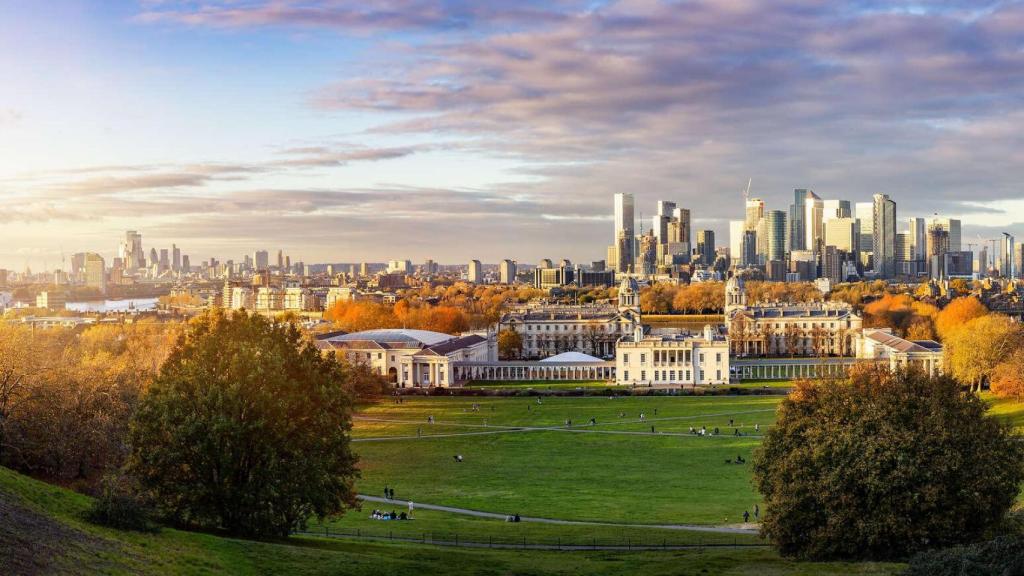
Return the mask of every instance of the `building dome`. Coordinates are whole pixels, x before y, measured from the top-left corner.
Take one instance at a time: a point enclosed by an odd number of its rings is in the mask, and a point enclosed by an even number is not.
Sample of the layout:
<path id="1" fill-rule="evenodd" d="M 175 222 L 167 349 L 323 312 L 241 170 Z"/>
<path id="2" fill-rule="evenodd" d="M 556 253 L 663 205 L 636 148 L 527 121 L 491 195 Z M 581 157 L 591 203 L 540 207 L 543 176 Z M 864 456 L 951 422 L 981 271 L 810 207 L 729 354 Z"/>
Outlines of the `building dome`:
<path id="1" fill-rule="evenodd" d="M 726 288 L 728 292 L 736 292 L 744 290 L 745 286 L 742 277 L 734 275 L 729 279 L 727 283 Z"/>
<path id="2" fill-rule="evenodd" d="M 639 292 L 639 286 L 635 278 L 631 276 L 625 276 L 620 284 L 619 291 L 619 295 L 628 294 L 635 294 Z"/>

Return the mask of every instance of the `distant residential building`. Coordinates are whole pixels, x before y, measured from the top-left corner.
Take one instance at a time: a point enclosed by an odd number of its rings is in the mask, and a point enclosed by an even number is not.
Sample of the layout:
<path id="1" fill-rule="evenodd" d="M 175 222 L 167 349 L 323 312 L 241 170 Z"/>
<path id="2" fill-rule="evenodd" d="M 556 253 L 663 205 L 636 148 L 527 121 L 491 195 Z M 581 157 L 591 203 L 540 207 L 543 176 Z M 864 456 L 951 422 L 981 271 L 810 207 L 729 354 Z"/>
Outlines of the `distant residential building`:
<path id="1" fill-rule="evenodd" d="M 66 297 L 63 291 L 42 291 L 36 295 L 36 307 L 53 311 L 64 310 L 66 306 Z"/>
<path id="2" fill-rule="evenodd" d="M 709 266 L 713 264 L 715 260 L 715 238 L 713 230 L 700 230 L 697 235 L 697 245 L 696 252 L 700 257 L 703 265 Z"/>
<path id="3" fill-rule="evenodd" d="M 504 259 L 499 266 L 499 279 L 500 283 L 508 285 L 514 284 L 516 281 L 517 267 L 517 262 L 509 259 Z"/>
<path id="4" fill-rule="evenodd" d="M 467 269 L 467 281 L 471 283 L 483 283 L 482 265 L 479 260 L 471 260 Z"/>

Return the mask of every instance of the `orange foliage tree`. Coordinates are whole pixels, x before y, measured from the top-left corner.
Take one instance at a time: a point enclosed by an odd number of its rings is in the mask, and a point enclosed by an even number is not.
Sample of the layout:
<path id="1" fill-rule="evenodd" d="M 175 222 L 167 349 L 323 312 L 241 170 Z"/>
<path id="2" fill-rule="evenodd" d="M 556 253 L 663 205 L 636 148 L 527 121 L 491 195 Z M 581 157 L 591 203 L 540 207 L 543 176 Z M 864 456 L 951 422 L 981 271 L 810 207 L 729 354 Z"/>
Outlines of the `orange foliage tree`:
<path id="1" fill-rule="evenodd" d="M 953 299 L 938 315 L 935 321 L 935 326 L 940 337 L 947 338 L 956 330 L 963 326 L 972 319 L 986 315 L 990 312 L 978 299 L 972 296 Z"/>
<path id="2" fill-rule="evenodd" d="M 916 339 L 931 339 L 935 338 L 934 327 L 934 321 L 939 312 L 935 306 L 915 300 L 912 296 L 905 294 L 896 295 L 885 293 L 882 297 L 872 302 L 864 307 L 864 323 L 866 327 L 885 328 L 890 328 L 900 336 Z"/>
<path id="3" fill-rule="evenodd" d="M 991 377 L 990 386 L 992 393 L 999 397 L 1014 397 L 1019 403 L 1024 397 L 1024 349 L 1017 349 L 1004 361 L 995 368 Z"/>

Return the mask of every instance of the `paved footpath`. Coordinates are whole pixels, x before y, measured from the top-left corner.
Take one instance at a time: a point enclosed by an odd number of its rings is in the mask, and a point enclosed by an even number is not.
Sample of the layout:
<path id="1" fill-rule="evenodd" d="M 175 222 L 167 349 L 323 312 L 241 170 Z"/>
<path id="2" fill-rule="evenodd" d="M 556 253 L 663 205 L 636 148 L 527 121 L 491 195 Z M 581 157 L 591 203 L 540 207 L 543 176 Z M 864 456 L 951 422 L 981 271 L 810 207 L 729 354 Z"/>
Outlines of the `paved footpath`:
<path id="1" fill-rule="evenodd" d="M 591 525 L 682 530 L 726 534 L 757 534 L 758 530 L 754 528 L 744 528 L 728 526 L 697 525 L 687 524 L 644 524 L 567 520 L 521 516 L 521 522 L 530 522 L 563 525 Z M 414 501 L 414 508 L 440 511 L 482 518 L 505 520 L 512 515 L 423 503 Z M 407 509 L 408 505 L 408 500 L 391 499 L 361 494 L 356 497 L 369 502 L 391 504 Z"/>

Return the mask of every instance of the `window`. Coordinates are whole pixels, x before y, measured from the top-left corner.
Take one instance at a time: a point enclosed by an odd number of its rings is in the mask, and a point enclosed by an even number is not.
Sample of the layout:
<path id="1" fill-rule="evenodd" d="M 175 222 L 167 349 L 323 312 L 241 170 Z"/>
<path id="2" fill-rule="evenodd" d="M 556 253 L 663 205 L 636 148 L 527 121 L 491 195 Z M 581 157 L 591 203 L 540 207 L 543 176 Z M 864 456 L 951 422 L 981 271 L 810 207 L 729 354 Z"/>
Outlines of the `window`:
<path id="1" fill-rule="evenodd" d="M 716 353 L 716 363 L 720 363 L 722 358 L 722 357 L 721 353 Z"/>
<path id="2" fill-rule="evenodd" d="M 646 380 L 646 371 L 643 371 L 642 369 L 640 379 L 642 381 Z"/>
<path id="3" fill-rule="evenodd" d="M 717 370 L 716 373 L 716 380 L 721 380 L 721 370 Z"/>
<path id="4" fill-rule="evenodd" d="M 689 370 L 686 370 L 685 375 L 685 380 L 688 381 L 690 380 L 690 374 L 691 374 Z"/>
<path id="5" fill-rule="evenodd" d="M 669 372 L 669 379 L 673 381 L 676 379 L 676 373 L 674 370 Z"/>
<path id="6" fill-rule="evenodd" d="M 647 356 L 643 353 L 641 353 L 640 356 L 640 364 L 645 363 L 645 356 Z"/>
<path id="7" fill-rule="evenodd" d="M 623 363 L 624 363 L 628 364 L 629 360 L 629 356 L 628 353 L 624 353 L 623 356 Z"/>
<path id="8" fill-rule="evenodd" d="M 685 363 L 689 364 L 690 362 L 691 364 L 691 351 L 686 349 L 685 354 Z M 689 379 L 689 377 L 686 378 Z"/>
<path id="9" fill-rule="evenodd" d="M 629 374 L 628 370 L 623 372 L 623 378 L 624 380 L 628 380 L 629 378 Z"/>

